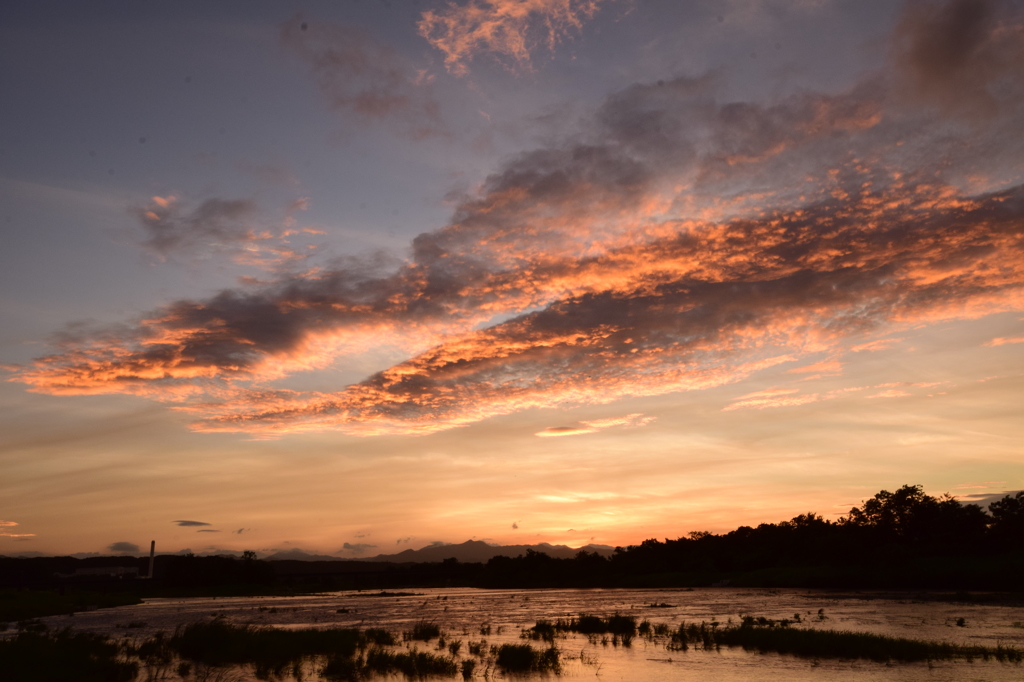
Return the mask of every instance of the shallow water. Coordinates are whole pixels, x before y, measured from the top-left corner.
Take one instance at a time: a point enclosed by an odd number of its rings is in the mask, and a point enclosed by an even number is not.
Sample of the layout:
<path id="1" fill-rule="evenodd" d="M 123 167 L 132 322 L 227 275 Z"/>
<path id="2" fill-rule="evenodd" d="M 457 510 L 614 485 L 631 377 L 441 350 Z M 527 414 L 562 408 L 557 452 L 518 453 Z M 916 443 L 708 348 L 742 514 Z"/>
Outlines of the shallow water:
<path id="1" fill-rule="evenodd" d="M 341 592 L 293 597 L 150 599 L 145 604 L 43 619 L 51 628 L 69 626 L 116 636 L 142 637 L 200 619 L 220 616 L 233 623 L 249 623 L 287 628 L 328 627 L 383 627 L 397 634 L 421 620 L 435 622 L 453 640 L 462 640 L 461 658 L 468 657 L 468 642 L 486 640 L 488 645 L 523 642 L 519 633 L 542 619 L 551 620 L 586 613 L 605 617 L 618 613 L 676 627 L 681 622 L 737 622 L 743 614 L 789 620 L 799 613 L 802 622 L 791 626 L 853 631 L 924 640 L 994 647 L 999 644 L 1024 648 L 1024 607 L 968 604 L 900 598 L 878 593 L 846 593 L 785 589 L 700 588 L 691 590 L 486 590 L 454 588 L 407 590 L 415 596 L 380 597 L 371 592 Z M 782 655 L 749 653 L 740 649 L 668 651 L 663 640 L 648 641 L 638 636 L 628 648 L 570 633 L 555 640 L 563 655 L 563 677 L 609 680 L 724 680 L 813 680 L 820 682 L 883 680 L 951 682 L 965 680 L 1024 681 L 1024 665 L 979 661 L 887 665 L 865 661 L 815 661 Z M 422 650 L 433 650 L 435 642 L 414 644 Z M 308 679 L 317 679 L 315 666 L 307 666 Z M 234 679 L 250 679 L 243 670 Z M 132 622 L 143 627 L 124 628 Z"/>

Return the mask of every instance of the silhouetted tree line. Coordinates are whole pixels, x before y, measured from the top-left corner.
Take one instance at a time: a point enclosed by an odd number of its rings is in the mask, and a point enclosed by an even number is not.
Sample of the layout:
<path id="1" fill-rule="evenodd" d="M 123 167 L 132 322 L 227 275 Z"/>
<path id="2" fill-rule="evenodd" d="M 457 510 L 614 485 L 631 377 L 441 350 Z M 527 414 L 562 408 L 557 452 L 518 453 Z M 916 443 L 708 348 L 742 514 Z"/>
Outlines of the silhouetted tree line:
<path id="1" fill-rule="evenodd" d="M 1024 590 L 1024 492 L 991 504 L 989 515 L 976 504 L 961 504 L 948 495 L 936 497 L 925 494 L 920 486 L 907 485 L 894 492 L 882 491 L 835 522 L 809 512 L 787 521 L 740 527 L 722 535 L 699 531 L 674 540 L 647 540 L 637 545 L 617 549 L 610 558 L 582 551 L 573 559 L 557 559 L 531 550 L 517 557 L 496 556 L 484 564 L 466 564 L 450 559 L 440 564 L 401 564 L 361 576 L 360 588 L 378 587 L 463 585 L 494 588 L 575 587 L 674 587 L 715 585 L 856 587 Z M 317 569 L 323 573 L 332 569 L 324 564 Z"/>
<path id="2" fill-rule="evenodd" d="M 253 586 L 274 584 L 276 576 L 272 564 L 258 560 L 253 552 L 242 558 L 223 556 L 165 555 L 155 557 L 154 577 L 152 581 L 138 579 L 148 574 L 149 557 L 99 557 L 79 559 L 71 557 L 0 558 L 0 587 L 47 589 L 58 587 L 77 589 L 100 589 L 104 591 L 131 591 L 147 593 L 162 589 L 181 590 L 197 590 L 230 586 Z M 113 577 L 91 574 L 75 574 L 80 569 L 94 569 L 111 567 L 137 568 L 138 574 Z"/>
<path id="3" fill-rule="evenodd" d="M 257 559 L 255 553 L 247 552 L 241 559 L 227 556 L 197 556 L 191 555 L 158 557 L 154 571 L 154 580 L 162 586 L 170 588 L 203 588 L 230 585 L 267 585 L 274 582 L 275 576 L 272 565 Z"/>
<path id="4" fill-rule="evenodd" d="M 740 527 L 728 533 L 695 532 L 674 540 L 647 540 L 638 545 L 617 549 L 610 559 L 582 552 L 572 560 L 558 560 L 536 553 L 514 558 L 497 557 L 486 564 L 480 579 L 484 586 L 648 586 L 703 585 L 726 581 L 734 585 L 908 587 L 1024 589 L 1024 492 L 991 503 L 988 514 L 977 504 L 961 504 L 949 495 L 936 497 L 925 494 L 920 486 L 906 485 L 894 492 L 883 491 L 835 522 L 809 512 L 787 521 Z"/>
<path id="5" fill-rule="evenodd" d="M 131 589 L 151 594 L 163 591 L 233 593 L 280 588 L 307 590 L 453 586 L 502 587 L 675 587 L 713 585 L 867 587 L 1024 590 L 1024 491 L 990 504 L 988 514 L 976 504 L 961 504 L 948 495 L 936 497 L 925 494 L 920 486 L 906 485 L 894 492 L 882 491 L 835 522 L 809 512 L 787 521 L 740 527 L 728 533 L 695 532 L 674 540 L 646 540 L 640 544 L 616 549 L 611 558 L 582 551 L 573 559 L 557 559 L 531 550 L 517 557 L 495 557 L 486 563 L 461 563 L 452 558 L 440 563 L 406 563 L 259 561 L 250 552 L 244 557 L 157 556 L 154 581 L 107 581 L 105 589 Z M 111 565 L 137 566 L 145 576 L 149 559 L 126 557 L 77 560 L 69 557 L 14 559 L 0 557 L 0 587 L 50 588 L 77 580 L 58 577 L 81 567 Z"/>

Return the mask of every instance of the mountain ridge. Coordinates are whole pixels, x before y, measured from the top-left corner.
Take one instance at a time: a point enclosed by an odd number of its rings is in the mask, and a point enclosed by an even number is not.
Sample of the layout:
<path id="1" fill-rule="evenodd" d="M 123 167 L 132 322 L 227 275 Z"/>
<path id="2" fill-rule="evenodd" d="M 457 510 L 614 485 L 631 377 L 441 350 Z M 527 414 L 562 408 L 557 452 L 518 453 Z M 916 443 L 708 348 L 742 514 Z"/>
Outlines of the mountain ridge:
<path id="1" fill-rule="evenodd" d="M 267 561 L 289 560 L 312 561 L 351 561 L 405 563 L 439 563 L 452 558 L 464 563 L 484 563 L 496 556 L 514 557 L 526 554 L 528 550 L 545 554 L 556 559 L 574 558 L 580 551 L 599 554 L 606 557 L 613 555 L 614 548 L 605 545 L 589 544 L 579 548 L 573 548 L 566 545 L 553 545 L 549 543 L 540 543 L 532 545 L 490 545 L 484 541 L 468 540 L 461 544 L 432 545 L 419 549 L 408 549 L 395 554 L 380 554 L 370 557 L 339 557 L 305 552 L 297 549 L 281 552 L 265 557 Z"/>

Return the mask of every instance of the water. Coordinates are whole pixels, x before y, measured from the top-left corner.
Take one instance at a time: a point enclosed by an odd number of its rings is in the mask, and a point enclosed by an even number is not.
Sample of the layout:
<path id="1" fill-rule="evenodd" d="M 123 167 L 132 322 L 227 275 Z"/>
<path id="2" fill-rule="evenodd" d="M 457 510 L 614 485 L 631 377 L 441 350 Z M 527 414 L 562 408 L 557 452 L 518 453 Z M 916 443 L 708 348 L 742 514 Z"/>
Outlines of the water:
<path id="1" fill-rule="evenodd" d="M 461 658 L 468 657 L 468 643 L 486 640 L 487 645 L 524 642 L 519 633 L 540 620 L 553 620 L 585 613 L 604 617 L 618 613 L 676 627 L 681 621 L 735 623 L 744 615 L 794 619 L 798 613 L 802 622 L 793 626 L 875 633 L 888 636 L 993 647 L 1000 644 L 1024 648 L 1024 607 L 954 603 L 872 593 L 840 593 L 810 590 L 713 588 L 676 590 L 486 590 L 457 588 L 449 589 L 410 589 L 412 596 L 380 597 L 368 592 L 339 592 L 293 597 L 149 599 L 144 604 L 43 619 L 51 628 L 71 627 L 117 636 L 145 637 L 161 630 L 171 633 L 177 625 L 217 616 L 237 624 L 248 623 L 285 628 L 328 627 L 384 628 L 397 634 L 421 620 L 437 623 L 450 641 L 462 640 Z M 740 649 L 667 651 L 664 640 L 649 641 L 637 636 L 630 648 L 572 633 L 555 641 L 563 656 L 562 677 L 615 681 L 688 681 L 811 680 L 822 682 L 884 680 L 949 682 L 967 680 L 1024 681 L 1024 665 L 961 661 L 889 665 L 865 661 L 815 661 L 782 655 L 749 653 Z M 307 679 L 317 679 L 315 664 L 306 667 Z M 435 650 L 435 642 L 414 644 L 421 649 Z M 251 679 L 243 670 L 231 679 Z M 143 627 L 124 628 L 132 622 Z M 485 671 L 478 665 L 477 677 Z"/>

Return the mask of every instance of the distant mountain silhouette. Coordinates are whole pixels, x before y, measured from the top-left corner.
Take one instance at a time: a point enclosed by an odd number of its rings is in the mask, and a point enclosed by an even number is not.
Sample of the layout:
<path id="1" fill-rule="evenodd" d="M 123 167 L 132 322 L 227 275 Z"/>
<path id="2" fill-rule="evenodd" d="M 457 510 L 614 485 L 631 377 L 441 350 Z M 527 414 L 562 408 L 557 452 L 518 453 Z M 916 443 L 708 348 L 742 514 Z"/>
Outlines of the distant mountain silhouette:
<path id="1" fill-rule="evenodd" d="M 481 541 L 470 540 L 461 544 L 439 545 L 428 546 L 418 550 L 408 550 L 395 554 L 382 554 L 371 557 L 344 558 L 312 553 L 297 549 L 278 552 L 263 558 L 268 561 L 296 560 L 301 561 L 362 561 L 369 562 L 416 563 L 443 562 L 445 559 L 454 558 L 463 563 L 484 563 L 496 556 L 515 557 L 526 554 L 528 550 L 545 554 L 553 558 L 564 559 L 574 558 L 580 551 L 599 554 L 605 557 L 611 557 L 615 548 L 605 545 L 590 544 L 576 549 L 563 545 L 554 545 L 547 543 L 528 545 L 494 546 Z"/>
<path id="2" fill-rule="evenodd" d="M 395 554 L 381 554 L 373 557 L 359 558 L 360 561 L 390 562 L 440 562 L 453 557 L 463 563 L 486 562 L 496 556 L 514 557 L 526 554 L 528 550 L 545 554 L 553 558 L 564 559 L 574 558 L 580 551 L 599 554 L 607 558 L 613 554 L 614 548 L 606 545 L 588 545 L 576 549 L 563 545 L 554 545 L 547 543 L 527 545 L 494 546 L 481 541 L 468 540 L 464 543 L 438 546 L 430 546 L 417 550 L 408 550 Z"/>
<path id="3" fill-rule="evenodd" d="M 269 561 L 295 560 L 302 561 L 336 561 L 343 560 L 338 557 L 311 553 L 298 549 L 293 549 L 285 551 L 281 551 L 263 558 L 264 560 Z"/>

